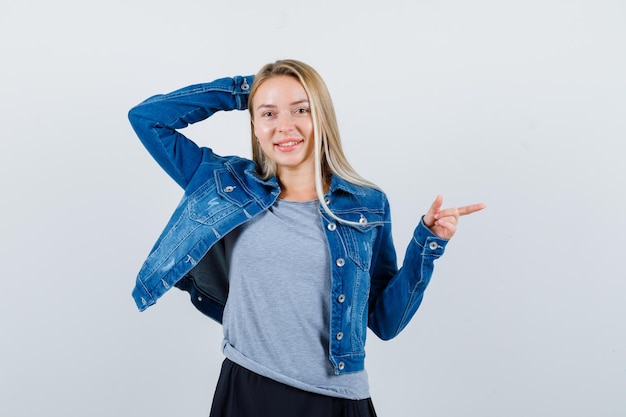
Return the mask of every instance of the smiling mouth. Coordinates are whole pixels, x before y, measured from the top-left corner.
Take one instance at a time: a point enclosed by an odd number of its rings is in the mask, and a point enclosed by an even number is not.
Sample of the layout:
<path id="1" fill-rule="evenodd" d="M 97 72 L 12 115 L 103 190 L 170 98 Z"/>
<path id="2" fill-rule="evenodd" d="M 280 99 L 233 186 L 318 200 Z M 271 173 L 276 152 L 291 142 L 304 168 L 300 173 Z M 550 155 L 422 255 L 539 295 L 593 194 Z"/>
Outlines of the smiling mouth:
<path id="1" fill-rule="evenodd" d="M 298 141 L 294 140 L 294 141 L 285 142 L 283 143 L 277 144 L 274 146 L 283 147 L 290 147 L 295 146 L 301 143 L 302 141 L 303 140 Z"/>

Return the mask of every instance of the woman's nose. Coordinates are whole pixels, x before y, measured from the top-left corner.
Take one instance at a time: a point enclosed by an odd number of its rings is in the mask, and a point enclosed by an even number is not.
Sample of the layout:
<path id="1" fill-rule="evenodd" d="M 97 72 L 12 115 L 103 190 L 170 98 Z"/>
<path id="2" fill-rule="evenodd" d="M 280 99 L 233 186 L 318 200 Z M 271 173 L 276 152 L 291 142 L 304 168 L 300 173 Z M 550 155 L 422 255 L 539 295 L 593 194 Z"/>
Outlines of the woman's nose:
<path id="1" fill-rule="evenodd" d="M 289 131 L 293 129 L 294 127 L 294 121 L 291 115 L 289 114 L 283 114 L 278 117 L 278 129 L 281 131 Z"/>

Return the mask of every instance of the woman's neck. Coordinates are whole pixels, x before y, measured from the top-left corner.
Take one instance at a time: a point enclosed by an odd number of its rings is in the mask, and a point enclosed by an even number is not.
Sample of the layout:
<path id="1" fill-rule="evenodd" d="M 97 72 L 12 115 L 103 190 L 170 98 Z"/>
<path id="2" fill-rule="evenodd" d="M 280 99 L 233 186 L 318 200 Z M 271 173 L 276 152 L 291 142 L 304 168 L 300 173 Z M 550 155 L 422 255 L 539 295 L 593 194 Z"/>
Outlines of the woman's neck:
<path id="1" fill-rule="evenodd" d="M 317 199 L 317 194 L 315 190 L 311 191 L 288 191 L 282 190 L 279 196 L 279 198 L 286 201 L 297 202 L 306 202 L 311 201 Z"/>
<path id="2" fill-rule="evenodd" d="M 317 198 L 317 194 L 314 183 L 301 183 L 286 181 L 280 179 L 281 191 L 279 198 L 290 201 L 302 202 L 306 201 L 310 201 Z"/>
<path id="3" fill-rule="evenodd" d="M 290 201 L 301 202 L 310 201 L 315 199 L 318 197 L 315 185 L 314 173 L 308 174 L 283 172 L 278 178 L 281 188 L 281 192 L 279 198 Z M 328 187 L 324 186 L 324 190 Z"/>

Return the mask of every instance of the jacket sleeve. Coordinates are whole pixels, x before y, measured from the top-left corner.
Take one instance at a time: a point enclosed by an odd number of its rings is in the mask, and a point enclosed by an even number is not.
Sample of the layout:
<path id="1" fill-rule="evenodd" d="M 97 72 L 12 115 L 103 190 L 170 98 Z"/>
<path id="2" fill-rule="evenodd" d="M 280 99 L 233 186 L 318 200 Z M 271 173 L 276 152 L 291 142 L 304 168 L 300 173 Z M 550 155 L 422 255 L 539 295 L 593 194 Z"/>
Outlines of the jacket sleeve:
<path id="1" fill-rule="evenodd" d="M 200 164 L 204 153 L 208 151 L 210 156 L 218 157 L 206 148 L 201 148 L 177 130 L 205 119 L 218 111 L 243 110 L 247 109 L 248 93 L 254 76 L 236 76 L 232 78 L 223 78 L 207 83 L 192 85 L 167 94 L 155 95 L 129 110 L 128 118 L 134 130 L 145 147 L 162 168 L 183 188 L 185 188 Z"/>
<path id="2" fill-rule="evenodd" d="M 434 261 L 443 254 L 447 240 L 438 237 L 434 234 L 420 221 L 407 248 L 402 268 L 397 269 L 396 254 L 392 238 L 388 203 L 385 198 L 386 221 L 379 233 L 374 248 L 371 269 L 371 282 L 369 304 L 368 326 L 379 337 L 384 340 L 388 340 L 399 334 L 409 322 L 421 304 L 424 292 L 430 281 L 433 271 Z"/>

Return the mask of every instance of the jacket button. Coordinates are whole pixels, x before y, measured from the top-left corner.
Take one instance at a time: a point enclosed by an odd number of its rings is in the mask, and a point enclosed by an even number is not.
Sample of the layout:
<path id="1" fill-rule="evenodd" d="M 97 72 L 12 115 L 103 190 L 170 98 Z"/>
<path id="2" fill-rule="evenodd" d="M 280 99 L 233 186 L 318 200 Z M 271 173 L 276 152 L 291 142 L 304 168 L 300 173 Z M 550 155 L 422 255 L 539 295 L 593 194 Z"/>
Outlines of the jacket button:
<path id="1" fill-rule="evenodd" d="M 235 187 L 233 186 L 227 186 L 222 190 L 225 192 L 229 193 L 233 191 L 234 191 Z"/>
<path id="2" fill-rule="evenodd" d="M 429 248 L 432 250 L 436 250 L 439 246 L 436 241 L 435 243 L 434 241 L 429 243 Z"/>
<path id="3" fill-rule="evenodd" d="M 338 332 L 336 335 L 336 339 L 338 340 L 342 340 L 343 338 L 343 332 Z"/>
<path id="4" fill-rule="evenodd" d="M 338 258 L 336 261 L 336 265 L 340 267 L 344 266 L 345 264 L 345 260 L 342 258 Z"/>
<path id="5" fill-rule="evenodd" d="M 336 224 L 334 223 L 330 223 L 327 225 L 327 229 L 330 231 L 332 231 L 336 230 Z"/>
<path id="6" fill-rule="evenodd" d="M 363 216 L 361 216 L 359 220 L 359 223 L 362 225 L 366 225 L 368 223 L 367 219 Z"/>
<path id="7" fill-rule="evenodd" d="M 338 369 L 340 370 L 342 370 L 346 367 L 345 366 L 344 362 L 339 362 L 338 365 Z"/>
<path id="8" fill-rule="evenodd" d="M 340 294 L 337 298 L 337 300 L 339 303 L 343 303 L 344 302 L 346 297 L 345 296 L 344 294 Z"/>

